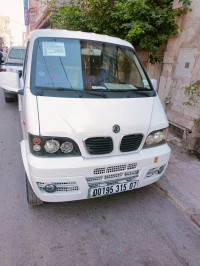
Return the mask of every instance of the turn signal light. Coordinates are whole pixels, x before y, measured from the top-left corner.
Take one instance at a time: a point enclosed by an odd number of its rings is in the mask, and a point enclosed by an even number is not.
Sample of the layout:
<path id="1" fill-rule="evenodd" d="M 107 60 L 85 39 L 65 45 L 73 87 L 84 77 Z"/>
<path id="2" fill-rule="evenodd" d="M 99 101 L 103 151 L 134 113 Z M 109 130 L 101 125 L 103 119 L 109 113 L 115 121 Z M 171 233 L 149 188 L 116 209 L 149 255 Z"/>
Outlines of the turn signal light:
<path id="1" fill-rule="evenodd" d="M 41 139 L 39 138 L 33 138 L 33 144 L 34 144 L 37 145 L 35 144 L 39 145 L 41 143 Z"/>
<path id="2" fill-rule="evenodd" d="M 159 158 L 160 157 L 155 157 L 154 159 L 154 163 L 157 163 Z"/>

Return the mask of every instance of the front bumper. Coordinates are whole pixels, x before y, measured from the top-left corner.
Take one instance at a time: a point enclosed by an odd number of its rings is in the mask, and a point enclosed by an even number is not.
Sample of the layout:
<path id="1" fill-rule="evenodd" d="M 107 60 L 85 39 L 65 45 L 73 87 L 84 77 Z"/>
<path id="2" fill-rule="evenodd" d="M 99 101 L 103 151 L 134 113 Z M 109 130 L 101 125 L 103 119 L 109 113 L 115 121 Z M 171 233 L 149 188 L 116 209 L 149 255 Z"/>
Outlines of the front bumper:
<path id="1" fill-rule="evenodd" d="M 88 194 L 89 188 L 99 185 L 105 185 L 120 182 L 125 182 L 131 180 L 139 180 L 138 188 L 148 185 L 157 181 L 165 171 L 169 160 L 171 150 L 167 144 L 156 147 L 141 150 L 140 152 L 131 154 L 125 154 L 117 156 L 87 159 L 80 157 L 72 157 L 68 158 L 64 157 L 44 158 L 35 156 L 30 153 L 26 153 L 25 142 L 21 141 L 21 150 L 24 166 L 30 183 L 37 197 L 43 201 L 48 202 L 57 202 L 79 200 L 89 198 Z M 59 189 L 53 193 L 48 193 L 43 189 L 45 185 L 53 182 Z M 160 167 L 163 166 L 163 169 L 162 173 L 156 173 L 155 169 Z M 155 157 L 159 157 L 156 163 L 155 161 Z"/>

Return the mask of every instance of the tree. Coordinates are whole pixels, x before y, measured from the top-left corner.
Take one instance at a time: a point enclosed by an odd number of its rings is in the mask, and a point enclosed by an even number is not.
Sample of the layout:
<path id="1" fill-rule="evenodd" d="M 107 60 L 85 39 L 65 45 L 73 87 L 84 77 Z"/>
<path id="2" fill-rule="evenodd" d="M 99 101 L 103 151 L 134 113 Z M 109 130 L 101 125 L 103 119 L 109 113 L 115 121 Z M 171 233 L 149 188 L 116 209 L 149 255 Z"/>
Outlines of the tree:
<path id="1" fill-rule="evenodd" d="M 175 21 L 175 16 L 180 16 L 188 11 L 191 0 L 178 0 L 184 3 L 183 7 L 176 10 L 172 10 L 172 6 L 173 2 L 170 0 L 77 0 L 72 0 L 68 3 L 65 2 L 62 6 L 59 6 L 57 0 L 48 0 L 49 10 L 48 8 L 48 13 L 53 13 L 49 20 L 52 28 L 79 30 L 89 32 L 93 32 L 102 34 L 106 34 L 124 39 L 130 42 L 135 46 L 137 46 L 142 50 L 150 51 L 150 58 L 152 62 L 155 61 L 155 54 L 160 46 L 167 41 L 170 36 L 175 36 L 178 32 L 178 26 Z"/>
<path id="2" fill-rule="evenodd" d="M 188 101 L 182 103 L 185 105 L 189 106 L 193 106 L 198 103 L 200 103 L 200 80 L 196 80 L 198 81 L 192 83 L 188 86 L 183 88 L 184 90 L 184 94 L 188 97 Z M 194 121 L 194 123 L 199 125 L 200 127 L 200 118 L 196 118 Z"/>

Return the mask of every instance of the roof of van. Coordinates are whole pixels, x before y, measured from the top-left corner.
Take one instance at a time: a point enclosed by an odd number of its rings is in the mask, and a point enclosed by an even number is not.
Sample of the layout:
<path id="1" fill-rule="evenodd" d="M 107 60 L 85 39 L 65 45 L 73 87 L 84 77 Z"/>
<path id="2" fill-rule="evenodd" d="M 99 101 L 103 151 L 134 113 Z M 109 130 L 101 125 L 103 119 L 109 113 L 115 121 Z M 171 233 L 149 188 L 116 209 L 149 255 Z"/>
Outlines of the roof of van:
<path id="1" fill-rule="evenodd" d="M 133 46 L 128 42 L 119 38 L 101 34 L 91 33 L 79 31 L 62 30 L 54 29 L 43 29 L 39 30 L 33 30 L 30 34 L 30 39 L 35 39 L 39 37 L 56 37 L 67 38 L 78 39 L 87 40 L 98 41 L 102 42 L 111 43 L 119 45 L 127 46 L 133 48 Z"/>

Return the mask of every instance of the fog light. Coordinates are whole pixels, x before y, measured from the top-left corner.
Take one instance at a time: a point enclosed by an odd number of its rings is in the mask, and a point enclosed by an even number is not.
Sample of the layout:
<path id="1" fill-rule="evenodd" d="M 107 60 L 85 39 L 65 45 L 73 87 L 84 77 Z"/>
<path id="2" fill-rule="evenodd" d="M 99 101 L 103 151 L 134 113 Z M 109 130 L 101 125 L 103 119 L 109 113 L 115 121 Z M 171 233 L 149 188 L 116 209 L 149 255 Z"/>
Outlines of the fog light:
<path id="1" fill-rule="evenodd" d="M 160 174 L 164 171 L 165 167 L 165 165 L 162 165 L 162 166 L 150 169 L 147 173 L 145 177 L 149 177 Z"/>
<path id="2" fill-rule="evenodd" d="M 55 192 L 57 188 L 55 184 L 47 184 L 44 188 L 46 192 L 51 193 Z"/>
<path id="3" fill-rule="evenodd" d="M 164 165 L 160 167 L 158 171 L 158 172 L 160 175 L 163 171 L 165 167 L 165 165 Z"/>

